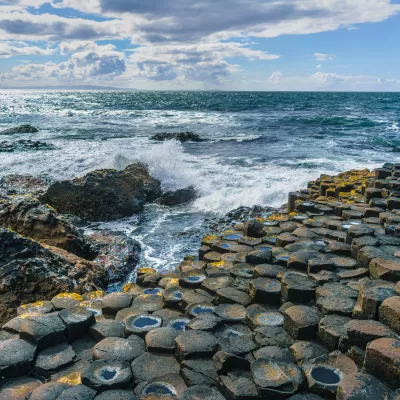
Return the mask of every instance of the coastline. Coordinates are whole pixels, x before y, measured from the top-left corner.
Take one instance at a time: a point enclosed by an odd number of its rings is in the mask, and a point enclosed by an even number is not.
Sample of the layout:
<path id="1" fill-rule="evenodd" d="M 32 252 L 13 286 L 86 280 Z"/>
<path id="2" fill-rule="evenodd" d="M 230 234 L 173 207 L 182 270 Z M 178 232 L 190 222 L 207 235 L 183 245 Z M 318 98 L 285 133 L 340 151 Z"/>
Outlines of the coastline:
<path id="1" fill-rule="evenodd" d="M 20 246 L 4 269 L 6 278 L 26 246 L 32 254 L 23 255 L 24 260 L 38 254 L 55 268 L 61 263 L 69 263 L 63 279 L 45 293 L 58 269 L 53 269 L 45 280 L 32 286 L 26 298 L 35 301 L 30 304 L 18 304 L 3 311 L 4 326 L 0 333 L 1 375 L 6 378 L 1 384 L 0 395 L 16 396 L 16 387 L 25 395 L 45 389 L 48 379 L 60 390 L 86 392 L 89 399 L 109 390 L 123 390 L 124 394 L 110 393 L 107 398 L 133 398 L 132 389 L 141 398 L 156 398 L 160 391 L 185 400 L 197 398 L 209 399 L 266 398 L 272 395 L 279 399 L 309 393 L 326 398 L 346 399 L 365 391 L 375 399 L 384 399 L 400 386 L 400 355 L 398 342 L 400 313 L 400 237 L 400 164 L 387 164 L 374 171 L 350 171 L 334 176 L 323 175 L 301 190 L 288 194 L 288 204 L 275 211 L 267 207 L 243 208 L 229 213 L 232 226 L 215 227 L 213 232 L 202 240 L 198 259 L 186 258 L 175 271 L 161 273 L 151 268 L 138 268 L 136 282 L 125 285 L 120 293 L 105 294 L 107 278 L 95 256 L 85 248 L 86 242 L 74 225 L 30 193 L 21 195 L 29 198 L 29 205 L 10 199 L 7 214 L 1 213 L 2 233 L 10 246 L 17 241 Z M 12 297 L 13 282 L 3 278 L 3 299 Z M 51 229 L 40 229 L 41 237 L 33 237 L 38 221 L 51 221 Z M 28 238 L 21 238 L 15 231 L 27 228 L 27 221 L 34 221 Z M 34 181 L 40 197 L 47 189 L 46 184 Z M 10 217 L 16 208 L 24 217 L 24 222 Z M 14 349 L 25 345 L 24 355 L 16 356 Z M 12 223 L 12 230 L 5 228 L 5 214 Z M 117 371 L 107 380 L 106 371 Z"/>

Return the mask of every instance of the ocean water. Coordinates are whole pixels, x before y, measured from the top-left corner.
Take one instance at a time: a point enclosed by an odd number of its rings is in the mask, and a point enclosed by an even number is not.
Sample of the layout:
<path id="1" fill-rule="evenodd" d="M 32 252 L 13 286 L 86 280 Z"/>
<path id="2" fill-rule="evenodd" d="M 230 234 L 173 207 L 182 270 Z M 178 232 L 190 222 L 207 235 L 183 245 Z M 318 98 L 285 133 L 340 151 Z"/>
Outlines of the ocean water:
<path id="1" fill-rule="evenodd" d="M 141 263 L 162 270 L 174 267 L 184 255 L 194 253 L 198 247 L 206 218 L 217 218 L 236 207 L 258 205 L 278 206 L 286 201 L 288 191 L 303 187 L 307 182 L 322 173 L 334 173 L 353 168 L 374 168 L 388 161 L 400 162 L 400 93 L 296 93 L 250 92 L 152 92 L 56 91 L 0 91 L 0 129 L 27 123 L 40 128 L 38 134 L 18 135 L 17 139 L 35 139 L 53 144 L 57 149 L 48 151 L 0 153 L 0 175 L 13 173 L 51 176 L 58 179 L 69 179 L 97 168 L 122 168 L 132 162 L 139 161 L 147 163 L 153 176 L 161 181 L 165 191 L 194 185 L 200 195 L 193 204 L 171 208 L 150 205 L 139 215 L 118 221 L 97 224 L 89 229 L 108 228 L 124 232 L 138 240 L 142 246 Z M 174 132 L 191 131 L 205 138 L 204 142 L 182 144 L 174 141 L 159 143 L 149 140 L 150 136 L 158 132 Z M 0 135 L 0 141 L 12 138 Z"/>

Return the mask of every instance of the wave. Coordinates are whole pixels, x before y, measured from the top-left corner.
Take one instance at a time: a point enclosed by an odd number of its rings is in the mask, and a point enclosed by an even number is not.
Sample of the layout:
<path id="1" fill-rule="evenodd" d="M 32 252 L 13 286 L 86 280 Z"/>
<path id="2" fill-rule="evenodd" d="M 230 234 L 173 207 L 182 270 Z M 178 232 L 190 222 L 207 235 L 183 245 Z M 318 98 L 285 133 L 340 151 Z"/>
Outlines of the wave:
<path id="1" fill-rule="evenodd" d="M 264 135 L 252 135 L 242 134 L 244 135 L 239 135 L 235 137 L 218 138 L 210 140 L 211 143 L 226 142 L 240 142 L 238 143 L 245 142 L 256 142 L 261 140 L 264 139 Z"/>

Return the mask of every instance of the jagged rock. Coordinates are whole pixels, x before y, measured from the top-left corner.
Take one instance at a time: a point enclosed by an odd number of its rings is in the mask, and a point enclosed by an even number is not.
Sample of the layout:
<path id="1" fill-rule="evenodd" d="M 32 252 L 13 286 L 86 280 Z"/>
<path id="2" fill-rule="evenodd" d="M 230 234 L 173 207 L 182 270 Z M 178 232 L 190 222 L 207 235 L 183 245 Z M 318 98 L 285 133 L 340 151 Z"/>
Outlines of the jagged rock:
<path id="1" fill-rule="evenodd" d="M 21 134 L 34 133 L 38 133 L 39 131 L 38 129 L 30 125 L 21 125 L 19 126 L 0 131 L 0 135 L 6 135 Z"/>
<path id="2" fill-rule="evenodd" d="M 55 146 L 51 144 L 44 142 L 28 140 L 19 140 L 14 142 L 4 141 L 0 141 L 0 152 L 10 152 L 27 151 L 50 150 L 54 150 Z"/>
<path id="3" fill-rule="evenodd" d="M 161 132 L 163 133 L 158 133 L 154 135 L 149 139 L 159 141 L 177 140 L 181 142 L 193 141 L 194 142 L 200 142 L 204 140 L 198 135 L 192 132 L 178 132 L 174 133 L 168 132 Z"/>
<path id="4" fill-rule="evenodd" d="M 106 286 L 107 278 L 104 269 L 98 264 L 85 260 L 63 250 L 52 247 L 45 248 L 38 243 L 29 239 L 24 238 L 9 230 L 0 228 L 0 322 L 9 319 L 20 305 L 51 297 L 58 293 L 73 291 L 81 292 L 101 289 Z"/>
<path id="5" fill-rule="evenodd" d="M 9 175 L 5 175 L 0 178 L 0 196 L 5 197 L 3 198 L 13 195 L 30 195 L 34 197 L 37 197 L 41 195 L 45 192 L 52 182 L 52 180 L 48 177 L 36 177 L 29 175 L 24 175 L 13 174 Z"/>
<path id="6" fill-rule="evenodd" d="M 188 203 L 194 200 L 197 196 L 196 189 L 192 186 L 183 189 L 179 189 L 175 191 L 164 192 L 160 198 L 160 204 L 167 206 L 173 206 Z"/>
<path id="7" fill-rule="evenodd" d="M 79 216 L 90 221 L 111 220 L 129 216 L 141 210 L 145 203 L 153 201 L 161 195 L 160 183 L 150 176 L 147 168 L 144 164 L 139 163 L 130 165 L 122 171 L 108 169 L 98 170 L 89 173 L 83 177 L 54 183 L 42 197 L 43 201 L 48 203 L 54 207 L 60 212 Z"/>
<path id="8" fill-rule="evenodd" d="M 230 371 L 227 375 L 219 376 L 222 383 L 223 389 L 229 399 L 236 400 L 243 399 L 250 400 L 254 400 L 258 399 L 257 387 L 255 385 L 251 373 L 244 371 L 238 370 Z"/>

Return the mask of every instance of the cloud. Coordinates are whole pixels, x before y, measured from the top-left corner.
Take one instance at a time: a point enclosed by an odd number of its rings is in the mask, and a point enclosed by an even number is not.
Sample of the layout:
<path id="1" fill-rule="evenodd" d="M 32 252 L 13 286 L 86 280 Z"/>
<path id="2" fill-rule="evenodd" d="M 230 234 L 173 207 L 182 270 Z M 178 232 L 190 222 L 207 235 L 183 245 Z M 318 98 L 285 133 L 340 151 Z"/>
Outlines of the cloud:
<path id="1" fill-rule="evenodd" d="M 0 58 L 11 58 L 9 57 L 24 55 L 22 56 L 31 55 L 35 55 L 46 56 L 50 55 L 55 54 L 56 50 L 53 48 L 43 48 L 36 46 L 32 46 L 26 43 L 22 42 L 4 42 L 0 41 Z"/>
<path id="2" fill-rule="evenodd" d="M 335 56 L 334 55 L 319 53 L 314 53 L 314 55 L 317 61 L 323 61 L 334 60 L 335 58 Z"/>
<path id="3" fill-rule="evenodd" d="M 280 71 L 276 71 L 271 74 L 271 75 L 268 79 L 269 83 L 273 84 L 274 85 L 278 85 L 282 80 L 284 76 L 283 75 Z"/>

